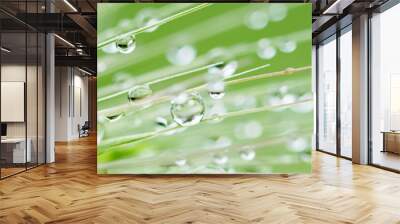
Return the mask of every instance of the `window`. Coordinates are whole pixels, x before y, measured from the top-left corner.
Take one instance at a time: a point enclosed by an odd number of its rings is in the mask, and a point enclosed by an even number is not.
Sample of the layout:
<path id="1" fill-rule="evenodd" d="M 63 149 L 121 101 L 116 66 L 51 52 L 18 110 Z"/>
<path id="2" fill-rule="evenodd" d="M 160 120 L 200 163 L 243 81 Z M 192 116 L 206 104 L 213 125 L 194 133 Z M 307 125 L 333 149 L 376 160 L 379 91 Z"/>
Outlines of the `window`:
<path id="1" fill-rule="evenodd" d="M 343 30 L 340 39 L 340 124 L 340 154 L 345 157 L 352 158 L 352 38 L 351 25 Z"/>
<path id="2" fill-rule="evenodd" d="M 400 19 L 400 5 L 397 5 L 379 14 L 375 14 L 371 20 L 372 38 L 372 50 L 371 96 L 370 100 L 371 108 L 370 116 L 371 124 L 372 153 L 370 155 L 373 164 L 397 170 L 400 170 L 400 105 L 399 101 L 400 91 L 400 64 L 398 58 L 398 52 L 400 52 L 400 34 L 396 28 Z"/>
<path id="3" fill-rule="evenodd" d="M 320 44 L 318 50 L 318 106 L 318 149 L 324 151 L 332 153 L 336 153 L 336 40 L 336 36 L 333 36 L 324 43 Z"/>

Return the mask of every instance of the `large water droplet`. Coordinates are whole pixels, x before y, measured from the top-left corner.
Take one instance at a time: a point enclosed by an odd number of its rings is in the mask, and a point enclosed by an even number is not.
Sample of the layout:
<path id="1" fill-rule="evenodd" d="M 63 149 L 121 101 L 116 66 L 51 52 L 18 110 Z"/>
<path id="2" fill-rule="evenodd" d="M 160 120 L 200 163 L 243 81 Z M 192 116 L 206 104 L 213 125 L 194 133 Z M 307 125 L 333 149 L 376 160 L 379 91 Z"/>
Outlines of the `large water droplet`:
<path id="1" fill-rule="evenodd" d="M 295 41 L 289 40 L 283 40 L 285 41 L 281 41 L 278 45 L 278 46 L 280 50 L 281 51 L 285 53 L 290 53 L 294 51 L 297 47 L 297 45 Z"/>
<path id="2" fill-rule="evenodd" d="M 225 85 L 223 81 L 217 81 L 215 82 L 210 82 L 207 84 L 208 92 L 210 97 L 216 100 L 221 99 L 223 98 L 225 94 L 225 90 L 224 90 Z"/>
<path id="3" fill-rule="evenodd" d="M 167 58 L 169 62 L 175 65 L 187 65 L 191 63 L 196 57 L 197 51 L 196 53 L 196 49 L 193 46 L 189 45 L 183 45 L 183 46 L 172 48 L 167 52 Z"/>
<path id="4" fill-rule="evenodd" d="M 259 40 L 257 44 L 258 46 L 257 50 L 257 54 L 260 58 L 265 59 L 271 59 L 276 55 L 276 51 L 275 47 L 274 47 L 269 39 L 264 38 L 260 40 Z"/>
<path id="5" fill-rule="evenodd" d="M 268 24 L 268 16 L 267 12 L 259 10 L 260 11 L 255 11 L 250 13 L 247 17 L 245 21 L 245 24 L 251 29 L 255 30 L 259 30 L 265 28 Z"/>
<path id="6" fill-rule="evenodd" d="M 128 91 L 128 99 L 130 102 L 134 102 L 135 100 L 140 99 L 152 94 L 152 91 L 149 85 L 138 85 L 136 86 L 135 86 Z"/>
<path id="7" fill-rule="evenodd" d="M 117 113 L 115 114 L 111 114 L 106 116 L 107 120 L 111 122 L 115 122 L 121 119 L 124 115 L 124 113 Z"/>
<path id="8" fill-rule="evenodd" d="M 269 18 L 270 20 L 275 22 L 283 20 L 287 15 L 287 6 L 286 8 L 285 4 L 273 3 L 275 4 L 269 4 L 268 13 Z"/>
<path id="9" fill-rule="evenodd" d="M 122 37 L 116 41 L 116 46 L 120 53 L 127 54 L 128 54 L 134 51 L 136 47 L 136 37 L 133 35 L 130 35 Z"/>
<path id="10" fill-rule="evenodd" d="M 181 167 L 185 166 L 187 161 L 185 160 L 187 159 L 181 158 L 179 160 L 178 158 L 175 162 L 176 165 L 180 167 Z"/>
<path id="11" fill-rule="evenodd" d="M 255 158 L 256 154 L 253 148 L 254 147 L 249 146 L 245 146 L 239 153 L 240 153 L 240 157 L 244 160 L 249 161 L 253 160 Z"/>
<path id="12" fill-rule="evenodd" d="M 175 122 L 182 126 L 190 126 L 198 124 L 202 119 L 204 115 L 205 111 L 205 106 L 202 98 L 198 94 L 194 93 L 180 93 L 176 98 L 172 100 L 171 105 L 171 114 Z"/>
<path id="13" fill-rule="evenodd" d="M 226 164 L 227 163 L 229 159 L 225 154 L 219 153 L 217 155 L 216 153 L 213 157 L 213 160 L 215 164 L 220 165 Z"/>

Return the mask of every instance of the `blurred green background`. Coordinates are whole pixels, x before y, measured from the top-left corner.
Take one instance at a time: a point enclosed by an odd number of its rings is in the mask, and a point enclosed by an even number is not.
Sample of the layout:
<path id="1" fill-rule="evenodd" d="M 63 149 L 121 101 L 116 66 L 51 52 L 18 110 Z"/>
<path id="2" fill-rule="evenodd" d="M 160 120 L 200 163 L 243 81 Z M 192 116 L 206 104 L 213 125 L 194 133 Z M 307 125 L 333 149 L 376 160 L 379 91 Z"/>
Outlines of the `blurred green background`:
<path id="1" fill-rule="evenodd" d="M 311 85 L 311 4 L 255 3 L 218 3 L 206 5 L 197 11 L 189 11 L 202 4 L 196 3 L 137 3 L 133 4 L 119 3 L 100 3 L 98 7 L 98 44 L 141 28 L 186 11 L 191 12 L 135 35 L 134 50 L 128 54 L 119 53 L 115 41 L 98 48 L 98 174 L 229 173 L 303 173 L 311 171 L 311 137 L 313 129 L 313 107 Z M 204 87 L 197 91 L 206 105 L 203 121 L 196 125 L 188 127 L 179 127 L 171 116 L 171 100 L 181 91 L 207 84 L 208 68 L 173 78 L 171 76 L 219 62 L 237 64 L 233 74 L 245 72 L 245 74 L 224 80 L 225 84 L 225 96 L 219 100 L 212 99 Z M 141 85 L 149 84 L 152 94 L 133 102 L 128 101 L 128 91 Z M 270 73 L 274 75 L 254 80 L 233 81 Z M 267 64 L 270 66 L 252 71 L 247 71 Z M 218 119 L 211 119 L 216 113 Z"/>

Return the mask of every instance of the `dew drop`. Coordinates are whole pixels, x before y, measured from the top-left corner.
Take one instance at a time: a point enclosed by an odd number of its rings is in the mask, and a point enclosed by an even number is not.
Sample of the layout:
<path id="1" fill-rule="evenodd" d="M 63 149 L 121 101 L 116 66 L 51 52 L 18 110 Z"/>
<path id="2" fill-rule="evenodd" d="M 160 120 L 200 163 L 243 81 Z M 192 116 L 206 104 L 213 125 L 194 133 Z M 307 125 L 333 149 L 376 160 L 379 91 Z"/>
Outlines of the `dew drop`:
<path id="1" fill-rule="evenodd" d="M 167 55 L 166 55 L 169 62 L 175 65 L 187 65 L 191 63 L 196 57 L 197 51 L 196 53 L 196 49 L 193 46 L 189 45 L 183 45 L 183 46 L 171 48 L 167 53 Z"/>
<path id="2" fill-rule="evenodd" d="M 218 100 L 223 98 L 225 94 L 224 88 L 225 86 L 223 81 L 217 81 L 215 82 L 211 82 L 207 84 L 209 96 L 213 99 Z"/>
<path id="3" fill-rule="evenodd" d="M 218 165 L 222 165 L 227 163 L 229 159 L 225 154 L 215 154 L 213 157 L 213 159 L 214 163 Z"/>
<path id="4" fill-rule="evenodd" d="M 257 105 L 257 101 L 256 97 L 249 95 L 245 95 L 239 94 L 234 97 L 234 101 L 233 102 L 234 106 L 238 108 L 239 109 L 246 109 L 255 108 Z"/>
<path id="5" fill-rule="evenodd" d="M 229 147 L 232 143 L 231 139 L 225 136 L 222 136 L 220 137 L 216 140 L 214 148 L 225 148 Z"/>
<path id="6" fill-rule="evenodd" d="M 277 96 L 270 96 L 272 97 L 268 97 L 268 103 L 266 103 L 270 106 L 277 106 L 282 104 L 281 102 L 281 98 Z"/>
<path id="7" fill-rule="evenodd" d="M 243 123 L 238 123 L 235 128 L 234 130 L 235 132 L 235 136 L 239 139 L 254 139 L 258 138 L 262 135 L 263 131 L 263 126 L 258 121 L 254 120 Z"/>
<path id="8" fill-rule="evenodd" d="M 297 46 L 296 42 L 291 40 L 285 40 L 278 44 L 279 50 L 285 53 L 290 53 L 294 51 L 295 49 L 296 51 Z"/>
<path id="9" fill-rule="evenodd" d="M 288 146 L 291 151 L 298 152 L 302 152 L 307 149 L 308 145 L 308 141 L 304 138 L 296 138 L 288 143 Z"/>
<path id="10" fill-rule="evenodd" d="M 240 156 L 243 160 L 250 161 L 254 159 L 256 155 L 255 150 L 254 152 L 253 147 L 249 146 L 244 146 L 246 147 L 242 147 L 244 148 L 239 152 Z"/>
<path id="11" fill-rule="evenodd" d="M 255 30 L 259 30 L 265 28 L 268 24 L 268 16 L 267 12 L 259 10 L 260 11 L 255 11 L 250 13 L 247 17 L 245 21 L 245 25 L 246 24 L 248 28 Z"/>
<path id="12" fill-rule="evenodd" d="M 138 14 L 137 21 L 138 25 L 142 27 L 150 26 L 158 23 L 159 21 L 159 20 L 155 15 L 156 12 L 153 10 L 143 10 Z M 152 32 L 158 29 L 158 26 L 153 26 L 143 31 L 146 32 Z"/>
<path id="13" fill-rule="evenodd" d="M 150 18 L 149 20 L 145 22 L 145 26 L 151 26 L 151 27 L 145 30 L 145 32 L 152 32 L 156 30 L 157 28 L 158 30 L 158 26 L 154 24 L 157 24 L 159 21 L 159 19 L 155 18 Z M 152 26 L 153 24 L 155 26 Z"/>
<path id="14" fill-rule="evenodd" d="M 303 102 L 293 106 L 293 107 L 290 108 L 295 112 L 301 113 L 305 113 L 312 112 L 314 108 L 314 106 L 312 102 L 310 101 L 306 102 Z M 298 98 L 299 101 L 312 100 L 313 98 L 312 94 L 307 93 Z"/>
<path id="15" fill-rule="evenodd" d="M 205 111 L 205 106 L 202 98 L 198 94 L 194 93 L 180 93 L 176 98 L 172 100 L 171 105 L 171 113 L 173 120 L 177 123 L 182 126 L 190 126 L 198 124 L 202 119 L 204 115 Z"/>
<path id="16" fill-rule="evenodd" d="M 103 52 L 107 53 L 112 54 L 119 52 L 118 47 L 117 49 L 116 44 L 113 44 L 111 43 L 101 48 Z"/>
<path id="17" fill-rule="evenodd" d="M 141 99 L 147 96 L 152 94 L 152 91 L 149 85 L 139 85 L 135 86 L 128 91 L 128 99 L 130 102 L 134 102 L 136 100 Z"/>
<path id="18" fill-rule="evenodd" d="M 281 103 L 284 104 L 290 104 L 295 102 L 296 100 L 296 96 L 292 94 L 287 94 L 283 96 Z"/>
<path id="19" fill-rule="evenodd" d="M 288 91 L 288 86 L 286 85 L 284 85 L 279 88 L 279 93 L 282 94 L 286 94 Z"/>
<path id="20" fill-rule="evenodd" d="M 98 61 L 97 66 L 97 71 L 101 73 L 102 72 L 104 72 L 107 68 L 108 67 L 107 64 L 101 61 Z"/>
<path id="21" fill-rule="evenodd" d="M 264 38 L 260 40 L 259 40 L 257 44 L 258 46 L 257 50 L 257 54 L 260 58 L 265 59 L 271 59 L 276 55 L 276 51 L 275 47 L 274 47 L 269 39 Z"/>
<path id="22" fill-rule="evenodd" d="M 125 19 L 121 20 L 118 24 L 118 26 L 122 28 L 126 28 L 130 26 L 131 26 L 132 21 L 128 19 Z"/>
<path id="23" fill-rule="evenodd" d="M 106 116 L 107 120 L 111 122 L 115 122 L 121 119 L 124 115 L 124 113 L 116 113 L 118 114 L 114 114 L 108 115 Z"/>
<path id="24" fill-rule="evenodd" d="M 212 106 L 207 112 L 210 124 L 211 123 L 217 123 L 222 121 L 223 120 L 223 116 L 226 112 L 226 109 L 223 101 L 214 101 L 213 105 Z"/>
<path id="25" fill-rule="evenodd" d="M 209 119 L 210 123 L 218 123 L 222 121 L 223 119 L 223 118 L 221 114 L 212 114 Z"/>
<path id="26" fill-rule="evenodd" d="M 168 126 L 168 122 L 167 119 L 166 119 L 163 117 L 157 117 L 156 120 L 156 124 L 162 127 L 166 127 Z"/>
<path id="27" fill-rule="evenodd" d="M 268 12 L 269 18 L 270 20 L 275 22 L 283 20 L 287 15 L 287 7 L 283 4 L 276 3 L 274 4 L 270 4 L 269 9 L 268 7 Z"/>
<path id="28" fill-rule="evenodd" d="M 216 48 L 215 48 L 211 50 L 207 53 L 207 57 L 210 59 L 217 60 L 215 59 L 220 59 L 224 58 L 229 57 L 229 54 L 227 50 L 223 48 L 218 47 Z"/>
<path id="29" fill-rule="evenodd" d="M 219 75 L 223 76 L 223 78 L 227 78 L 234 74 L 236 71 L 238 66 L 238 62 L 236 61 L 232 61 L 227 63 L 222 63 L 212 67 L 208 69 L 209 74 L 218 76 Z"/>
<path id="30" fill-rule="evenodd" d="M 187 159 L 182 158 L 181 159 L 177 159 L 175 162 L 176 165 L 180 167 L 181 167 L 185 166 L 187 161 L 185 160 Z"/>
<path id="31" fill-rule="evenodd" d="M 136 47 L 136 37 L 133 35 L 122 37 L 116 41 L 116 46 L 120 53 L 127 54 L 128 54 L 134 51 Z"/>

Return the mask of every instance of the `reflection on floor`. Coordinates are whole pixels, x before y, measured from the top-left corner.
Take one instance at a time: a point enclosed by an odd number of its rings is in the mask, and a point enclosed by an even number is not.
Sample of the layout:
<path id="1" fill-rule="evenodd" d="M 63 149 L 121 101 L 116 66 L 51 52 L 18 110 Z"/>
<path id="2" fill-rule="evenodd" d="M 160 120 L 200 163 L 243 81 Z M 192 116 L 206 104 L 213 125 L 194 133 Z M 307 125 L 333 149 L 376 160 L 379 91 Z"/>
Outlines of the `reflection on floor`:
<path id="1" fill-rule="evenodd" d="M 393 153 L 389 152 L 383 152 L 376 150 L 373 155 L 373 163 L 378 165 L 386 167 L 400 171 L 400 155 L 398 154 Z"/>
<path id="2" fill-rule="evenodd" d="M 3 178 L 14 174 L 25 170 L 25 167 L 21 168 L 17 167 L 19 168 L 1 168 L 1 177 Z"/>
<path id="3" fill-rule="evenodd" d="M 42 166 L 0 181 L 0 223 L 228 223 L 232 224 L 243 223 L 398 223 L 400 219 L 400 200 L 394 200 L 400 197 L 400 175 L 395 173 L 369 166 L 356 165 L 347 160 L 318 152 L 313 153 L 313 173 L 298 175 L 180 175 L 96 175 L 96 137 L 89 137 L 67 144 L 56 144 L 56 163 Z"/>
<path id="4" fill-rule="evenodd" d="M 3 166 L 1 169 L 1 178 L 5 178 L 5 177 L 13 175 L 26 170 L 26 168 L 29 169 L 33 167 L 35 167 L 38 165 L 35 163 L 27 163 L 25 167 L 25 164 L 17 164 L 19 165 L 14 164 L 10 164 L 8 165 L 2 164 Z"/>

